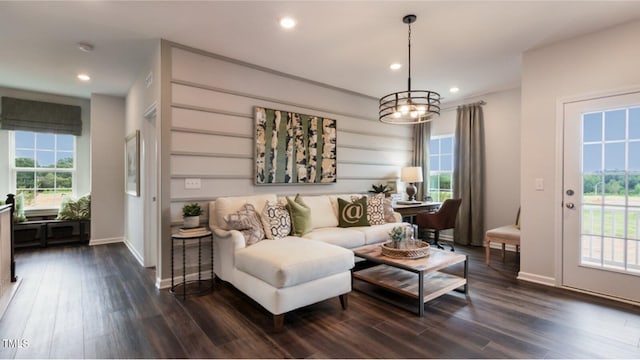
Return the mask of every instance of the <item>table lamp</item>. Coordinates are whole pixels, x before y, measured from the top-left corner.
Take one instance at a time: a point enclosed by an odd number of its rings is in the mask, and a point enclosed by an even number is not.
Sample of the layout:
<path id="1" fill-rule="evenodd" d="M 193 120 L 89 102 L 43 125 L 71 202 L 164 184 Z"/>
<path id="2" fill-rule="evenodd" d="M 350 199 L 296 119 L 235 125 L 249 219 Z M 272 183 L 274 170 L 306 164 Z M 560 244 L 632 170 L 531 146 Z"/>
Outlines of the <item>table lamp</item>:
<path id="1" fill-rule="evenodd" d="M 406 188 L 407 195 L 409 201 L 415 201 L 415 195 L 417 190 L 413 183 L 418 182 L 423 182 L 422 167 L 418 166 L 419 167 L 403 167 L 401 170 L 401 181 L 409 183 Z"/>

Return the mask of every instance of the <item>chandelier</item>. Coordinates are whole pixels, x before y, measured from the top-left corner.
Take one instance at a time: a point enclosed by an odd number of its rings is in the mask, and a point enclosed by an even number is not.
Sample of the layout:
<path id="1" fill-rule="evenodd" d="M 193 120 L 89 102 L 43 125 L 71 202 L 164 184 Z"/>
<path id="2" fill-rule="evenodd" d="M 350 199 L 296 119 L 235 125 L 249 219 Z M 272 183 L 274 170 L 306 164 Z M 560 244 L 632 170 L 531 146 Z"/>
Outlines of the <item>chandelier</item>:
<path id="1" fill-rule="evenodd" d="M 391 124 L 417 124 L 430 121 L 440 115 L 440 94 L 434 91 L 422 90 L 411 90 L 411 24 L 415 22 L 417 18 L 416 15 L 407 15 L 403 17 L 403 22 L 408 25 L 408 91 L 395 92 L 382 97 L 379 102 L 379 121 Z"/>

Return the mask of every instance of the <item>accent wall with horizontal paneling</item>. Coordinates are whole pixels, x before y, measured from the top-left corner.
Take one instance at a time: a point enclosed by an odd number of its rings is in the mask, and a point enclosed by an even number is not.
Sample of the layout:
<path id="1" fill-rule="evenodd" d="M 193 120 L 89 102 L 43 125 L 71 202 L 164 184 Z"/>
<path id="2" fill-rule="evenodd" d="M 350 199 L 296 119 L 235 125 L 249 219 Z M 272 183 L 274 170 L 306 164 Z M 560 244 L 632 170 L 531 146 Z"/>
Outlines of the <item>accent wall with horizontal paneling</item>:
<path id="1" fill-rule="evenodd" d="M 281 195 L 347 193 L 365 193 L 375 184 L 398 179 L 400 168 L 408 164 L 411 158 L 412 126 L 387 125 L 377 121 L 378 99 L 322 84 L 166 41 L 163 41 L 163 102 L 167 102 L 163 116 L 163 139 L 168 140 L 163 145 L 163 154 L 169 156 L 168 175 L 163 169 L 163 191 L 168 191 L 168 206 L 163 204 L 163 221 L 168 221 L 174 229 L 182 224 L 181 208 L 185 203 L 198 202 L 208 211 L 207 203 L 217 197 L 269 193 L 276 193 Z M 332 184 L 254 185 L 254 106 L 325 117 L 337 120 L 337 182 Z M 200 189 L 186 189 L 185 179 L 200 179 Z M 170 267 L 162 265 L 163 279 L 170 273 Z M 163 252 L 170 252 L 169 243 L 163 241 Z M 200 218 L 205 222 L 208 217 L 206 213 Z"/>
<path id="2" fill-rule="evenodd" d="M 407 126 L 393 126 L 377 122 L 377 100 L 349 92 L 327 87 L 219 57 L 174 45 L 171 48 L 171 123 L 170 142 L 171 202 L 179 204 L 195 201 L 204 202 L 223 196 L 274 192 L 280 194 L 366 192 L 373 183 L 397 179 L 399 168 L 407 163 L 411 155 L 411 128 Z M 258 186 L 254 184 L 254 105 L 337 119 L 338 179 L 337 184 L 324 184 L 280 185 Z M 185 189 L 185 178 L 198 178 L 201 182 L 201 189 Z M 181 213 L 172 211 L 172 222 L 181 221 Z"/>

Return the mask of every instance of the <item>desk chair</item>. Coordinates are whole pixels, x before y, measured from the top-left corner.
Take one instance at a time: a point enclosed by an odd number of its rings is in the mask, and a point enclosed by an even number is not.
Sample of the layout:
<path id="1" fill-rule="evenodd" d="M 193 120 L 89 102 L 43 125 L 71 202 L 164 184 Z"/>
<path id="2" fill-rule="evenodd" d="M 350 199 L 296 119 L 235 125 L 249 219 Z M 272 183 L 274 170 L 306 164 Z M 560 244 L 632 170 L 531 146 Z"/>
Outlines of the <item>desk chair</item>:
<path id="1" fill-rule="evenodd" d="M 454 228 L 458 212 L 462 199 L 448 199 L 444 201 L 438 211 L 430 213 L 426 212 L 416 214 L 416 222 L 420 230 L 430 229 L 434 230 L 434 238 L 433 245 L 440 249 L 444 249 L 439 242 L 439 232 L 442 230 Z M 454 246 L 452 241 L 451 247 L 451 251 L 454 251 Z"/>

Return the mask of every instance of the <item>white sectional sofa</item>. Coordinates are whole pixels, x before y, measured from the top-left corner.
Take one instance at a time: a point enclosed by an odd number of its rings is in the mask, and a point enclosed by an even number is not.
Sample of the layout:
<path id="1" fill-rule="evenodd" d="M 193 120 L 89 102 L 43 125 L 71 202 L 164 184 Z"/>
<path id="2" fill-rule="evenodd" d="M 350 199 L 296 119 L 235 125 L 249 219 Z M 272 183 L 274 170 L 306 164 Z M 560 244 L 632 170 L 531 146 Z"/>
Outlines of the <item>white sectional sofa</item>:
<path id="1" fill-rule="evenodd" d="M 350 201 L 352 195 L 302 196 L 302 200 L 310 209 L 312 230 L 301 237 L 289 236 L 272 240 L 264 240 L 247 247 L 242 232 L 230 229 L 224 217 L 236 212 L 246 204 L 252 204 L 257 213 L 261 214 L 267 202 L 284 201 L 275 194 L 219 198 L 209 203 L 209 225 L 213 233 L 214 243 L 214 270 L 216 277 L 229 283 L 253 299 L 274 315 L 274 325 L 277 331 L 282 328 L 285 313 L 298 308 L 338 296 L 344 309 L 347 305 L 347 295 L 351 290 L 351 269 L 354 265 L 354 255 L 350 249 L 369 244 L 380 243 L 388 240 L 388 232 L 402 220 L 400 214 L 394 213 L 393 218 L 396 222 L 360 227 L 338 227 L 338 197 Z"/>

